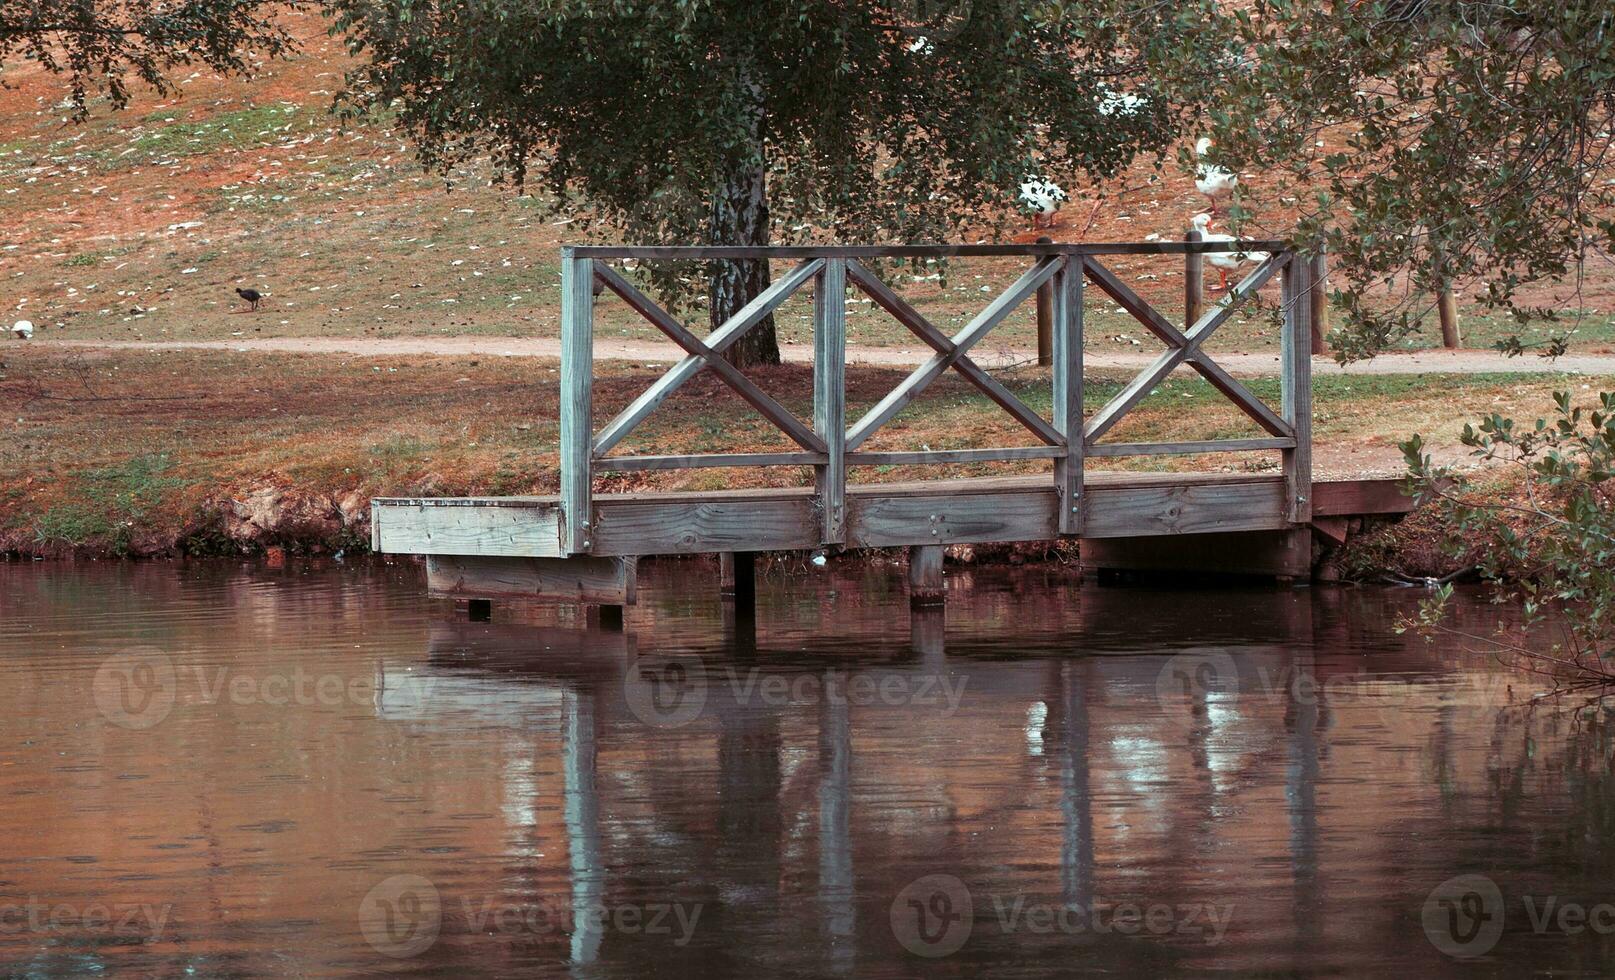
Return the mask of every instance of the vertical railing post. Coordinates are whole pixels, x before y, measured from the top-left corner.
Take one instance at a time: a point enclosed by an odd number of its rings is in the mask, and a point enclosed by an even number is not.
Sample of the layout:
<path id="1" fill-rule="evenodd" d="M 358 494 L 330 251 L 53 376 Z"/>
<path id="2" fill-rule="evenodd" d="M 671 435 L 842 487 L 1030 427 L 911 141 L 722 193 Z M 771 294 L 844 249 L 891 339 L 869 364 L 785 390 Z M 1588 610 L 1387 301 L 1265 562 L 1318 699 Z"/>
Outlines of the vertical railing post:
<path id="1" fill-rule="evenodd" d="M 593 431 L 592 426 L 592 378 L 593 260 L 576 256 L 570 248 L 562 250 L 562 339 L 560 381 L 560 549 L 565 555 L 590 552 L 593 535 L 592 488 Z"/>
<path id="2" fill-rule="evenodd" d="M 837 545 L 845 543 L 845 437 L 845 384 L 846 260 L 828 257 L 816 278 L 814 299 L 814 429 L 826 444 L 828 459 L 815 467 L 815 488 L 821 511 L 821 544 Z"/>
<path id="3" fill-rule="evenodd" d="M 1289 521 L 1296 524 L 1310 524 L 1312 509 L 1312 454 L 1311 435 L 1312 413 L 1311 364 L 1312 321 L 1311 310 L 1313 292 L 1311 279 L 1312 263 L 1300 254 L 1292 253 L 1283 271 L 1282 296 L 1284 311 L 1281 345 L 1282 377 L 1282 416 L 1294 431 L 1295 448 L 1283 451 L 1283 468 L 1286 486 L 1286 505 Z"/>
<path id="4" fill-rule="evenodd" d="M 1058 514 L 1057 527 L 1060 534 L 1081 535 L 1083 524 L 1083 466 L 1085 449 L 1083 431 L 1083 300 L 1085 279 L 1084 258 L 1079 254 L 1069 254 L 1052 280 L 1054 305 L 1053 426 L 1066 440 L 1065 454 L 1054 462 Z"/>

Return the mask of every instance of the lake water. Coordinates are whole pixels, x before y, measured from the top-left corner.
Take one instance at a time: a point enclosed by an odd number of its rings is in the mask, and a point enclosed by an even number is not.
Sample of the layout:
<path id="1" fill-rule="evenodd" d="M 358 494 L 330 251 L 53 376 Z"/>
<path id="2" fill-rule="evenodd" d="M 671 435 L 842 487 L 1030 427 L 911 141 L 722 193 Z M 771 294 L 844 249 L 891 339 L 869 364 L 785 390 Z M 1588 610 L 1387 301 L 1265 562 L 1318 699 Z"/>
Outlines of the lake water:
<path id="1" fill-rule="evenodd" d="M 493 623 L 469 623 L 446 601 L 424 599 L 417 567 L 0 563 L 0 972 L 16 975 L 462 975 L 945 976 L 1546 973 L 1607 976 L 1615 962 L 1615 741 L 1606 711 L 1587 697 L 1536 698 L 1549 684 L 1454 642 L 1433 643 L 1391 629 L 1422 593 L 1379 589 L 1169 591 L 1080 585 L 1060 570 L 951 570 L 947 618 L 909 616 L 899 567 L 770 570 L 761 580 L 755 629 L 725 617 L 712 564 L 650 564 L 622 632 L 590 629 L 574 611 L 497 608 Z M 1471 596 L 1458 609 L 1465 628 L 1485 633 L 1498 610 Z"/>

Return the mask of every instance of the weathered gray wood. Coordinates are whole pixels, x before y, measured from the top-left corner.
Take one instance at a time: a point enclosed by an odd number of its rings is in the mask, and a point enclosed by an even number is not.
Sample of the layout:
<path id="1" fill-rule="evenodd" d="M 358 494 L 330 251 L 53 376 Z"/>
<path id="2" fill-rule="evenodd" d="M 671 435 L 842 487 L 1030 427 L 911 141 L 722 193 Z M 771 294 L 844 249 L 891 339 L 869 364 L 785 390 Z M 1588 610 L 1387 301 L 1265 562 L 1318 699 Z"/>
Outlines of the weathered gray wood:
<path id="1" fill-rule="evenodd" d="M 705 367 L 711 369 L 760 413 L 800 446 L 811 451 L 825 452 L 825 443 L 792 413 L 761 389 L 719 354 L 712 350 L 678 321 L 608 266 L 596 263 L 594 273 L 597 279 L 618 295 L 633 309 L 672 339 L 689 354 L 702 360 Z M 626 434 L 625 430 L 616 436 L 617 442 Z M 596 445 L 597 454 L 605 451 Z"/>
<path id="2" fill-rule="evenodd" d="M 1312 291 L 1310 263 L 1298 257 L 1286 266 L 1284 283 L 1286 296 L 1281 342 L 1283 419 L 1293 428 L 1296 446 L 1283 452 L 1283 469 L 1287 484 L 1287 512 L 1289 520 L 1297 524 L 1307 524 L 1311 517 L 1312 465 L 1311 432 L 1312 407 L 1311 368 L 1311 307 Z"/>
<path id="3" fill-rule="evenodd" d="M 382 498 L 372 501 L 371 514 L 375 548 L 379 553 L 394 554 L 494 556 L 559 556 L 563 554 L 560 541 L 561 509 L 557 500 L 471 502 L 446 500 L 424 501 Z"/>
<path id="4" fill-rule="evenodd" d="M 1061 534 L 1074 535 L 1082 531 L 1084 462 L 1086 447 L 1083 431 L 1084 288 L 1087 276 L 1087 258 L 1078 255 L 1066 257 L 1064 267 L 1055 278 L 1055 352 L 1052 379 L 1054 426 L 1065 443 L 1065 454 L 1056 460 L 1054 476 L 1058 511 L 1056 525 Z"/>
<path id="5" fill-rule="evenodd" d="M 844 543 L 846 510 L 845 410 L 846 310 L 846 262 L 842 259 L 827 259 L 816 279 L 814 298 L 814 429 L 826 450 L 826 460 L 815 468 L 815 488 L 820 512 L 821 544 L 834 545 Z"/>
<path id="6" fill-rule="evenodd" d="M 792 465 L 821 465 L 829 458 L 824 452 L 780 452 L 776 453 L 741 453 L 719 454 L 618 456 L 597 456 L 594 460 L 595 471 L 639 472 L 699 468 Z"/>
<path id="7" fill-rule="evenodd" d="M 908 580 L 911 605 L 923 606 L 943 604 L 945 598 L 945 582 L 943 572 L 943 548 L 939 545 L 920 545 L 909 548 Z"/>
<path id="8" fill-rule="evenodd" d="M 1338 545 L 1346 542 L 1348 537 L 1349 523 L 1349 518 L 1343 516 L 1333 517 L 1323 517 L 1315 515 L 1310 524 L 1315 530 L 1328 539 Z"/>
<path id="9" fill-rule="evenodd" d="M 592 446 L 593 262 L 590 258 L 566 255 L 562 264 L 562 351 L 560 377 L 559 459 L 560 463 L 561 551 L 566 554 L 585 553 L 590 549 L 592 470 Z"/>
<path id="10" fill-rule="evenodd" d="M 1172 347 L 1181 348 L 1189 344 L 1189 338 L 1107 269 L 1088 258 L 1086 276 L 1158 338 Z M 1198 351 L 1186 360 L 1197 372 L 1266 430 L 1275 435 L 1290 435 L 1289 426 L 1264 403 L 1205 354 Z M 1192 313 L 1189 323 L 1197 323 L 1205 317 L 1203 302 Z"/>
<path id="11" fill-rule="evenodd" d="M 677 554 L 722 551 L 803 550 L 818 547 L 820 530 L 809 488 L 597 495 L 594 547 L 599 555 Z M 847 544 L 869 547 L 1052 539 L 1058 535 L 1057 496 L 1045 475 L 849 485 L 847 500 Z M 1289 526 L 1284 510 L 1285 480 L 1279 476 L 1244 474 L 1091 472 L 1084 475 L 1083 534 L 1096 537 L 1272 529 Z M 372 507 L 386 551 L 394 553 L 488 555 L 557 555 L 558 502 L 553 498 L 378 499 Z M 1337 513 L 1405 512 L 1407 504 L 1391 480 L 1320 485 L 1326 511 Z"/>
<path id="12" fill-rule="evenodd" d="M 1087 447 L 1087 455 L 1093 457 L 1114 457 L 1148 455 L 1161 455 L 1289 449 L 1294 447 L 1295 439 L 1286 437 L 1162 442 L 1096 444 Z"/>
<path id="13" fill-rule="evenodd" d="M 728 551 L 762 551 L 812 549 L 820 545 L 820 529 L 811 497 L 799 491 L 794 497 L 760 497 L 723 500 L 685 500 L 641 501 L 602 498 L 597 504 L 596 553 L 612 555 L 706 553 Z"/>
<path id="14" fill-rule="evenodd" d="M 1223 531 L 1277 529 L 1285 526 L 1284 481 L 1277 479 L 1219 484 L 1214 483 L 1129 487 L 1103 487 L 1090 484 L 1085 491 L 1086 508 L 1084 538 L 1102 538 L 1146 535 L 1203 533 Z"/>
<path id="15" fill-rule="evenodd" d="M 1313 483 L 1313 517 L 1341 515 L 1353 516 L 1406 514 L 1414 509 L 1414 500 L 1406 494 L 1401 479 L 1365 479 L 1361 480 L 1323 481 Z"/>
<path id="16" fill-rule="evenodd" d="M 856 449 L 882 425 L 893 417 L 989 332 L 1009 313 L 1055 273 L 1062 263 L 1058 258 L 1044 258 L 992 302 L 956 335 L 951 339 L 953 351 L 945 353 L 940 352 L 920 366 L 861 418 L 847 433 L 846 449 Z"/>
<path id="17" fill-rule="evenodd" d="M 616 445 L 637 425 L 679 387 L 707 365 L 706 354 L 720 355 L 814 275 L 823 266 L 823 260 L 815 259 L 802 263 L 767 288 L 705 339 L 706 352 L 701 355 L 691 354 L 677 363 L 603 428 L 592 444 L 595 454 L 604 454 Z"/>
<path id="18" fill-rule="evenodd" d="M 1288 243 L 1278 240 L 1242 240 L 1234 242 L 1147 242 L 960 245 L 834 246 L 564 246 L 563 254 L 597 259 L 674 260 L 731 259 L 896 258 L 996 257 L 1067 255 L 1155 255 L 1221 252 L 1276 252 L 1288 248 Z"/>
<path id="19" fill-rule="evenodd" d="M 847 265 L 848 278 L 876 303 L 939 354 L 953 354 L 955 349 L 951 340 L 865 267 L 855 261 L 849 261 Z M 1050 424 L 992 377 L 967 355 L 958 354 L 952 367 L 1047 445 L 1064 445 L 1064 440 Z"/>
<path id="20" fill-rule="evenodd" d="M 1292 434 L 1292 427 L 1265 403 L 1229 374 L 1211 358 L 1199 352 L 1188 361 L 1201 376 L 1265 430 L 1273 435 L 1287 437 Z"/>
<path id="21" fill-rule="evenodd" d="M 1053 280 L 1038 288 L 1036 297 L 1037 364 L 1042 367 L 1052 366 L 1054 355 L 1054 344 L 1053 337 L 1055 313 L 1055 302 Z M 1043 236 L 1036 241 L 1040 244 L 1052 243 L 1051 237 Z"/>
<path id="22" fill-rule="evenodd" d="M 1171 346 L 1179 347 L 1188 342 L 1183 333 L 1106 267 L 1091 258 L 1084 262 L 1085 276 L 1156 337 Z"/>
<path id="23" fill-rule="evenodd" d="M 846 454 L 847 465 L 912 465 L 955 464 L 1040 459 L 1059 459 L 1065 456 L 1066 451 L 1064 446 L 1034 446 L 947 450 L 911 451 L 860 451 Z"/>
<path id="24" fill-rule="evenodd" d="M 605 558 L 588 556 L 562 558 L 478 557 L 459 555 L 432 555 L 427 558 L 428 589 L 431 594 L 480 599 L 519 599 L 561 602 L 632 604 L 636 598 L 636 559 L 632 557 Z"/>
<path id="25" fill-rule="evenodd" d="M 1185 343 L 1161 355 L 1087 422 L 1084 428 L 1084 438 L 1090 445 L 1111 428 L 1178 366 L 1197 355 L 1201 344 L 1235 313 L 1240 306 L 1288 262 L 1288 254 L 1271 256 L 1230 292 L 1223 302 L 1201 317 L 1184 336 Z"/>
<path id="26" fill-rule="evenodd" d="M 1192 324 L 1202 316 L 1204 311 L 1204 253 L 1190 252 L 1185 254 L 1185 324 Z M 1185 241 L 1191 244 L 1200 243 L 1204 238 L 1197 228 L 1192 227 L 1186 231 Z"/>
<path id="27" fill-rule="evenodd" d="M 938 544 L 1048 540 L 1058 535 L 1055 519 L 1056 499 L 1053 490 L 1046 485 L 1010 493 L 966 493 L 944 496 L 914 496 L 903 494 L 858 493 L 849 497 L 848 544 L 855 547 L 886 547 L 933 543 Z"/>

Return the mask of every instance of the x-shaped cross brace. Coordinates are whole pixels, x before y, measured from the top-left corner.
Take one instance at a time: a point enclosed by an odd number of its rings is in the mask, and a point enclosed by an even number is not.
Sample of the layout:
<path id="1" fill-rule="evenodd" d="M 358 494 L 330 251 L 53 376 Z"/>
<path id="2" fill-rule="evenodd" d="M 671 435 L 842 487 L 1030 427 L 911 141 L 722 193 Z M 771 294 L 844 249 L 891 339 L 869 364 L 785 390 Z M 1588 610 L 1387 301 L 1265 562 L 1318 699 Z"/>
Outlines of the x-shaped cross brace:
<path id="1" fill-rule="evenodd" d="M 1083 426 L 1084 444 L 1092 444 L 1110 430 L 1120 419 L 1181 364 L 1187 362 L 1208 381 L 1273 436 L 1294 437 L 1293 428 L 1200 349 L 1205 340 L 1289 261 L 1289 256 L 1271 256 L 1231 291 L 1223 302 L 1206 313 L 1184 333 L 1179 330 L 1103 266 L 1089 257 L 1084 264 L 1087 275 L 1093 282 L 1170 347 Z"/>
<path id="2" fill-rule="evenodd" d="M 856 260 L 848 261 L 847 276 L 891 315 L 936 351 L 935 356 L 921 365 L 847 431 L 846 450 L 856 449 L 951 366 L 1048 445 L 1065 445 L 1065 440 L 1055 428 L 994 380 L 969 357 L 967 351 L 1028 296 L 1054 275 L 1063 260 L 1058 257 L 1043 258 L 954 337 L 949 339 Z"/>
<path id="3" fill-rule="evenodd" d="M 611 421 L 596 438 L 592 449 L 596 458 L 605 455 L 677 388 L 703 368 L 709 368 L 796 443 L 811 452 L 826 453 L 827 445 L 812 429 L 758 387 L 722 356 L 723 352 L 819 271 L 824 260 L 806 261 L 766 289 L 703 341 L 604 263 L 594 262 L 594 276 L 689 353 Z"/>

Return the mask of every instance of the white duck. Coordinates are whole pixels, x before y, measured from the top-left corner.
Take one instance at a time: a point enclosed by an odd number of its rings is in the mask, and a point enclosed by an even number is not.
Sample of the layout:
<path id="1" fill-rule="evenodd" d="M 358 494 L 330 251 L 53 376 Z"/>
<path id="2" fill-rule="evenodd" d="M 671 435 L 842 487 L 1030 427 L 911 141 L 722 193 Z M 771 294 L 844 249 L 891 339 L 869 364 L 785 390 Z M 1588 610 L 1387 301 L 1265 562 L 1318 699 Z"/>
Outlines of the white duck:
<path id="1" fill-rule="evenodd" d="M 1221 276 L 1221 290 L 1226 291 L 1228 287 L 1228 275 L 1230 271 L 1237 271 L 1245 265 L 1259 264 L 1269 259 L 1269 253 L 1257 251 L 1249 252 L 1204 252 L 1207 261 L 1218 269 Z M 1210 232 L 1211 214 L 1202 213 L 1195 216 L 1192 223 L 1204 242 L 1236 242 L 1236 237 L 1225 234 Z"/>
<path id="2" fill-rule="evenodd" d="M 1020 186 L 1020 203 L 1033 213 L 1033 229 L 1044 226 L 1039 222 L 1043 216 L 1048 216 L 1048 226 L 1052 226 L 1054 217 L 1067 197 L 1066 192 L 1054 181 L 1034 176 L 1023 181 Z"/>
<path id="3" fill-rule="evenodd" d="M 1195 149 L 1197 159 L 1200 161 L 1196 169 L 1195 185 L 1198 191 L 1210 200 L 1212 214 L 1219 214 L 1219 200 L 1232 196 L 1237 189 L 1239 181 L 1237 174 L 1222 167 L 1205 162 L 1205 158 L 1213 142 L 1205 136 L 1197 141 Z"/>
<path id="4" fill-rule="evenodd" d="M 34 326 L 29 320 L 18 320 L 14 325 L 12 329 L 13 334 L 19 339 L 27 340 L 32 338 L 34 331 Z"/>

